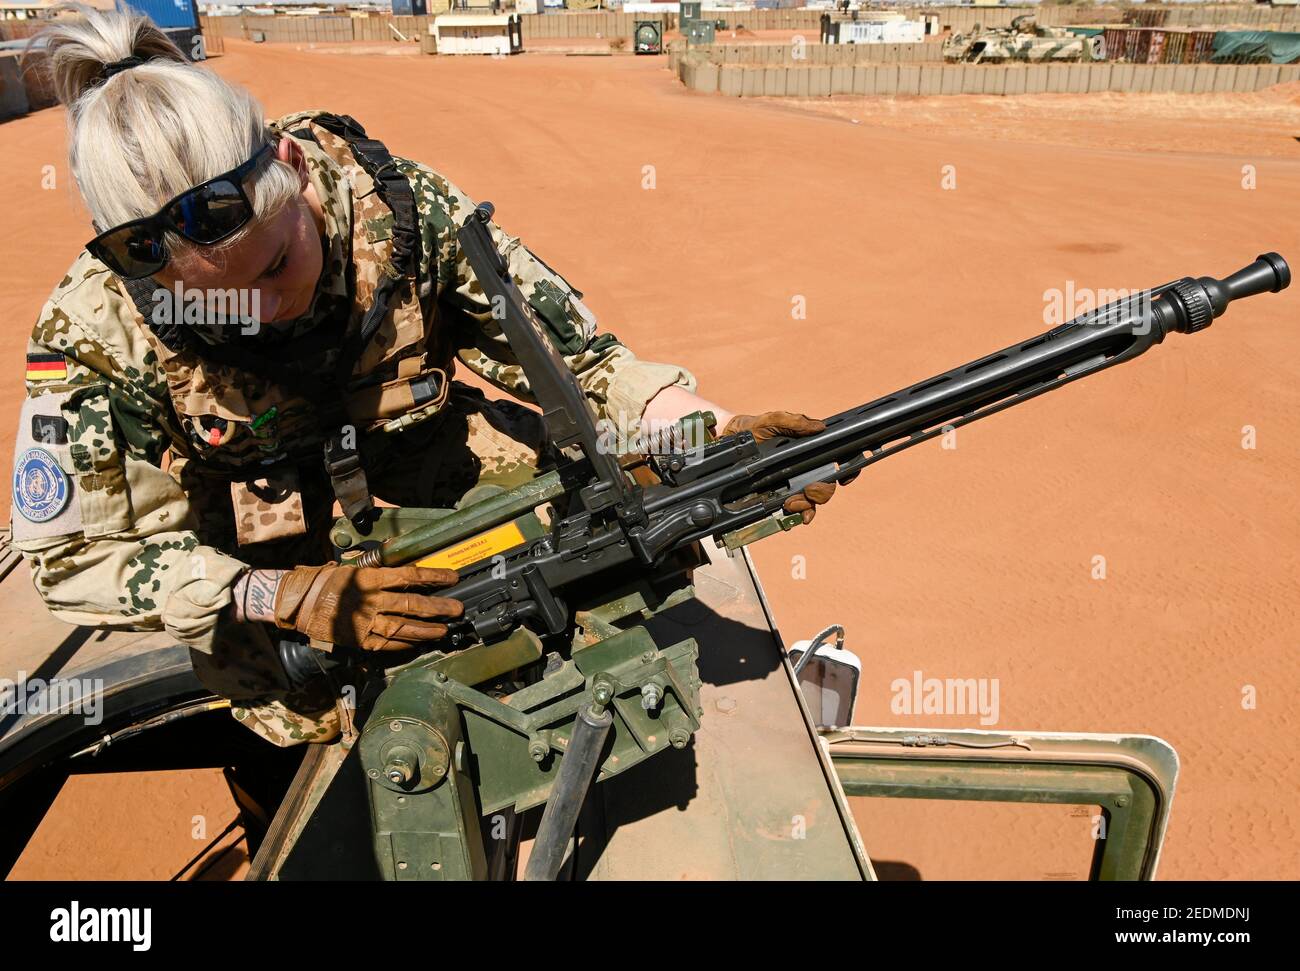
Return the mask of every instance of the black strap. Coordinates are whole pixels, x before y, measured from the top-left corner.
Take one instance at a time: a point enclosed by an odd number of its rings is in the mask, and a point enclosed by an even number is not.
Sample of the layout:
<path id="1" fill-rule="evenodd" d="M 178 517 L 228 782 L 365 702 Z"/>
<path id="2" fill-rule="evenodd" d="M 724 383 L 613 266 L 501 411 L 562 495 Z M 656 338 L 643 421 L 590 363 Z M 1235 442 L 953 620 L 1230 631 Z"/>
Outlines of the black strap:
<path id="1" fill-rule="evenodd" d="M 346 337 L 334 383 L 344 387 L 351 371 L 387 315 L 391 300 L 400 287 L 415 281 L 420 250 L 414 195 L 409 181 L 397 168 L 394 160 L 383 143 L 367 137 L 362 126 L 348 115 L 321 114 L 314 119 L 321 127 L 346 141 L 358 162 L 375 183 L 380 195 L 393 214 L 392 250 L 390 259 L 396 275 L 385 275 L 374 292 L 371 303 L 358 328 Z M 377 516 L 353 433 L 351 446 L 343 427 L 339 427 L 325 442 L 325 462 L 335 494 L 344 513 L 364 536 Z"/>
<path id="2" fill-rule="evenodd" d="M 393 214 L 392 248 L 391 261 L 396 276 L 385 276 L 376 289 L 372 303 L 355 334 L 350 335 L 345 348 L 353 353 L 340 355 L 340 362 L 354 354 L 353 365 L 378 330 L 387 313 L 391 299 L 401 285 L 416 278 L 420 248 L 414 196 L 409 180 L 397 169 L 395 161 L 383 143 L 367 137 L 363 128 L 351 116 L 323 114 L 313 119 L 324 129 L 346 140 L 357 161 L 375 183 L 382 198 Z"/>

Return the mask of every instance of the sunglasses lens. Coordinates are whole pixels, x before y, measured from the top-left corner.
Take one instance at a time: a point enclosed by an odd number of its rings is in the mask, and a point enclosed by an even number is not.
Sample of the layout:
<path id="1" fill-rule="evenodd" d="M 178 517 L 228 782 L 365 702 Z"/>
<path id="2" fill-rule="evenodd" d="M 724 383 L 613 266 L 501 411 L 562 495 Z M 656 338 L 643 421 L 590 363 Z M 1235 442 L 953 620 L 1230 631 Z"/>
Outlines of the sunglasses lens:
<path id="1" fill-rule="evenodd" d="M 163 244 L 151 230 L 141 226 L 125 226 L 98 238 L 99 255 L 115 272 L 127 279 L 135 279 L 150 275 L 166 264 L 167 256 Z"/>
<path id="2" fill-rule="evenodd" d="M 114 272 L 127 279 L 136 279 L 154 274 L 165 265 L 169 257 L 163 241 L 166 223 L 172 224 L 184 238 L 201 245 L 216 243 L 228 237 L 252 219 L 253 212 L 237 181 L 253 170 L 262 156 L 271 150 L 269 145 L 259 150 L 252 158 L 231 172 L 181 195 L 156 216 L 118 227 L 100 235 L 87 246 L 90 252 L 108 265 Z"/>
<path id="3" fill-rule="evenodd" d="M 167 210 L 167 215 L 187 239 L 200 244 L 210 244 L 228 236 L 247 222 L 252 214 L 239 189 L 234 182 L 222 179 L 208 184 L 182 197 Z"/>

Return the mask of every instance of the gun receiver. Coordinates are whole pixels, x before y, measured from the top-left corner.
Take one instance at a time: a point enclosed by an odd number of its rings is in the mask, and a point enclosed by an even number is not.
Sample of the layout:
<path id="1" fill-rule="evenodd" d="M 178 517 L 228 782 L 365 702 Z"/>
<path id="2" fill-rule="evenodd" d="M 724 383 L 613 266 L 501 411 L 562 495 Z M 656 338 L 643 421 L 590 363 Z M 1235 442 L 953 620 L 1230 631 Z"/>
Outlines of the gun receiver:
<path id="1" fill-rule="evenodd" d="M 873 463 L 941 434 L 1141 355 L 1173 332 L 1193 334 L 1208 327 L 1235 300 L 1288 287 L 1291 273 L 1281 256 L 1269 252 L 1227 278 L 1183 278 L 1100 307 L 1042 334 L 826 419 L 826 431 L 804 438 L 779 438 L 757 443 L 749 432 L 647 460 L 660 482 L 644 488 L 632 484 L 616 456 L 602 453 L 593 411 L 510 278 L 487 230 L 493 208 L 483 203 L 459 230 L 460 241 L 487 294 L 506 309 L 502 327 L 524 367 L 555 443 L 580 449 L 581 457 L 508 494 L 467 510 L 464 529 L 444 520 L 389 539 L 356 560 L 368 566 L 409 563 L 504 522 L 543 501 L 573 497 L 546 535 L 462 569 L 460 582 L 442 593 L 464 603 L 464 615 L 449 634 L 452 648 L 499 638 L 524 625 L 552 635 L 567 631 L 571 613 L 563 597 L 578 588 L 589 594 L 592 579 L 614 582 L 630 571 L 657 570 L 676 552 L 710 536 L 732 549 L 795 524 L 781 509 L 788 498 L 814 481 L 843 482 Z"/>

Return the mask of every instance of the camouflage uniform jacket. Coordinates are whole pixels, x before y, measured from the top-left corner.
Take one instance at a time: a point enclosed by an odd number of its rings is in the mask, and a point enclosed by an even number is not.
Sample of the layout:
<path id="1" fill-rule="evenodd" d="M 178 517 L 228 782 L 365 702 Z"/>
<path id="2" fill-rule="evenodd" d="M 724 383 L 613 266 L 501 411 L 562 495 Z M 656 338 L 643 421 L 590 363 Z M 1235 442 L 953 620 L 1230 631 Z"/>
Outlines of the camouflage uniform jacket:
<path id="1" fill-rule="evenodd" d="M 266 446 L 251 426 L 276 403 L 280 438 L 292 438 L 295 403 L 289 394 L 247 374 L 226 373 L 188 355 L 171 353 L 149 330 L 118 279 L 101 263 L 83 252 L 44 306 L 29 343 L 27 397 L 21 413 L 15 464 L 14 543 L 31 563 L 37 588 L 54 615 L 76 625 L 167 631 L 199 652 L 210 654 L 235 582 L 251 561 L 246 547 L 200 540 L 206 504 L 241 505 L 239 484 L 184 475 L 186 468 L 208 465 L 212 416 L 225 418 L 230 453 Z M 522 400 L 530 400 L 528 385 L 458 244 L 454 232 L 474 205 L 459 189 L 427 167 L 398 158 L 397 165 L 413 187 L 421 247 L 417 280 L 389 314 L 351 375 L 377 374 L 392 383 L 440 366 L 450 375 L 456 359 L 490 383 Z M 600 333 L 576 290 L 509 235 L 494 227 L 492 233 L 514 276 L 599 413 L 625 427 L 662 388 L 675 385 L 694 390 L 694 377 L 679 367 L 640 361 L 610 333 Z M 340 140 L 310 124 L 312 112 L 272 122 L 273 129 L 297 133 L 309 125 L 317 139 L 299 139 L 325 218 L 325 266 L 307 322 L 340 310 L 359 317 L 386 263 L 393 217 Z M 405 434 L 403 422 L 429 417 L 430 408 L 393 408 L 391 394 L 383 406 L 350 397 L 348 404 L 366 430 L 388 425 L 392 440 Z M 261 538 L 240 534 L 240 544 Z"/>

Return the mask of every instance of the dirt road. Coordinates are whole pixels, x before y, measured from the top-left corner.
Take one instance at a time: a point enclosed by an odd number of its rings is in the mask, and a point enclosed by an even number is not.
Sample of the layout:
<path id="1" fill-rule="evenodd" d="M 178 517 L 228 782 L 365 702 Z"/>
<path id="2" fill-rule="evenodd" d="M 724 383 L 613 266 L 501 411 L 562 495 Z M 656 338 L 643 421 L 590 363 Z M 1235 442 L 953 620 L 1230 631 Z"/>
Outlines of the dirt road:
<path id="1" fill-rule="evenodd" d="M 655 58 L 526 56 L 509 60 L 325 55 L 230 41 L 213 69 L 252 88 L 271 115 L 316 106 L 353 114 L 395 151 L 432 164 L 474 197 L 495 202 L 499 220 L 584 291 L 601 321 L 645 357 L 690 365 L 704 394 L 739 410 L 786 408 L 827 415 L 1043 331 L 1054 299 L 1092 289 L 1143 288 L 1186 274 L 1223 274 L 1274 248 L 1300 266 L 1300 91 L 1295 87 L 1247 96 L 838 99 L 813 106 L 688 94 Z M 758 545 L 755 554 L 787 642 L 839 621 L 864 663 L 857 722 L 948 728 L 979 725 L 980 715 L 909 715 L 891 710 L 893 680 L 923 676 L 998 679 L 997 728 L 1148 732 L 1172 741 L 1183 759 L 1162 877 L 1300 878 L 1297 738 L 1300 420 L 1299 287 L 1237 306 L 1207 333 L 1173 338 L 1146 358 L 958 432 L 954 449 L 932 443 L 870 469 L 807 528 Z M 25 336 L 41 303 L 90 232 L 67 175 L 62 111 L 47 111 L 0 126 L 6 161 L 0 204 L 8 230 L 0 244 L 0 310 L 8 322 L 0 352 L 11 378 L 0 387 L 0 448 L 11 451 Z M 1088 857 L 1087 820 L 1057 809 L 1020 815 L 971 806 L 880 804 L 859 815 L 872 856 L 909 865 L 923 877 L 1056 876 L 1064 866 L 1032 837 L 1077 830 L 1080 860 Z"/>

